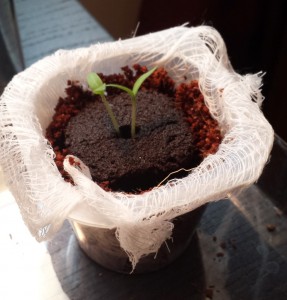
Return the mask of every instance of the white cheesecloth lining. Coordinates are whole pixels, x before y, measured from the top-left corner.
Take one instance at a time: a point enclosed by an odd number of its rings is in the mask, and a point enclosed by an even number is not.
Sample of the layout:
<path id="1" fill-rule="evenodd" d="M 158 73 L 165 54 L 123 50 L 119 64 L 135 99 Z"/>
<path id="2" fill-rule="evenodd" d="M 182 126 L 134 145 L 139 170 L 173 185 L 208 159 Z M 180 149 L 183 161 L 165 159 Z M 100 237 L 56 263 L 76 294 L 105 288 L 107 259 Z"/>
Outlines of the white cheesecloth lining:
<path id="1" fill-rule="evenodd" d="M 0 161 L 7 183 L 19 206 L 24 220 L 31 232 L 39 241 L 51 238 L 59 229 L 65 219 L 72 218 L 84 223 L 105 228 L 117 228 L 116 234 L 122 247 L 127 253 L 134 267 L 142 256 L 157 251 L 161 244 L 172 235 L 173 224 L 170 220 L 209 202 L 218 200 L 237 190 L 248 186 L 258 179 L 268 159 L 273 143 L 273 130 L 259 109 L 263 100 L 261 93 L 261 73 L 242 76 L 234 71 L 229 61 L 224 42 L 216 30 L 207 26 L 192 27 L 177 27 L 151 34 L 122 41 L 111 42 L 73 50 L 60 50 L 36 63 L 29 68 L 15 76 L 3 93 L 0 102 Z M 183 82 L 186 75 L 186 82 L 197 78 L 206 103 L 215 119 L 218 120 L 224 138 L 216 154 L 210 155 L 186 177 L 139 195 L 129 195 L 117 192 L 106 192 L 90 179 L 89 169 L 81 163 L 82 172 L 65 161 L 65 167 L 77 185 L 73 186 L 63 180 L 54 162 L 54 153 L 44 136 L 46 128 L 51 120 L 59 96 L 63 96 L 67 80 L 78 80 L 85 84 L 87 74 L 91 71 L 102 72 L 109 75 L 118 72 L 122 66 L 138 63 L 149 66 L 164 66 L 176 83 Z"/>

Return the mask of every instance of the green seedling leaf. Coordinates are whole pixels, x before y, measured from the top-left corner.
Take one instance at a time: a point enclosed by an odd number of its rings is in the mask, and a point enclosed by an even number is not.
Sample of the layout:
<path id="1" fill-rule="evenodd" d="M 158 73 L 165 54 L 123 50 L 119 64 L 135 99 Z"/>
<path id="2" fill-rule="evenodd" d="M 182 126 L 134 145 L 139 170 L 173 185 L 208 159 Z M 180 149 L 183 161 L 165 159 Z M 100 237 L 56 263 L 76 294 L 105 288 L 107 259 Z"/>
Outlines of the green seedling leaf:
<path id="1" fill-rule="evenodd" d="M 102 94 L 104 93 L 106 89 L 106 85 L 102 82 L 101 78 L 96 73 L 92 72 L 93 73 L 88 74 L 87 79 L 88 84 L 92 91 L 96 94 Z"/>
<path id="2" fill-rule="evenodd" d="M 146 73 L 142 74 L 136 81 L 134 84 L 133 89 L 134 90 L 132 90 L 135 97 L 140 87 L 145 80 L 155 71 L 157 67 L 155 67 L 153 68 Z"/>
<path id="3" fill-rule="evenodd" d="M 122 90 L 126 92 L 131 96 L 132 104 L 131 127 L 131 137 L 135 137 L 136 127 L 136 105 L 137 103 L 136 96 L 141 86 L 146 79 L 155 71 L 157 67 L 155 67 L 150 70 L 139 77 L 134 84 L 133 89 L 130 89 L 124 86 L 116 84 L 105 84 L 97 74 L 92 72 L 93 73 L 88 74 L 87 79 L 88 84 L 93 93 L 100 95 L 109 115 L 115 129 L 118 134 L 120 135 L 119 125 L 118 124 L 109 104 L 105 96 L 106 87 L 114 87 Z"/>
<path id="4" fill-rule="evenodd" d="M 104 94 L 104 93 L 106 89 L 106 84 L 104 84 L 102 85 L 97 88 L 92 90 L 93 92 L 93 93 L 101 95 Z"/>
<path id="5" fill-rule="evenodd" d="M 122 90 L 126 92 L 131 96 L 132 104 L 131 124 L 131 137 L 134 138 L 136 131 L 136 104 L 137 106 L 136 96 L 138 92 L 139 89 L 145 80 L 155 71 L 157 67 L 155 67 L 143 74 L 138 78 L 134 84 L 133 88 L 132 90 L 124 86 L 116 84 L 108 84 L 105 86 L 110 87 L 114 87 Z"/>
<path id="6" fill-rule="evenodd" d="M 105 107 L 113 125 L 115 130 L 116 131 L 119 136 L 120 134 L 120 132 L 119 125 L 113 113 L 110 105 L 107 100 L 105 96 L 106 86 L 106 84 L 102 82 L 101 78 L 95 73 L 89 73 L 87 77 L 87 81 L 90 88 L 94 94 L 100 95 L 102 101 Z"/>
<path id="7" fill-rule="evenodd" d="M 132 97 L 134 96 L 133 91 L 130 89 L 124 86 L 116 84 L 108 84 L 105 86 L 110 87 L 114 87 L 122 90 L 126 92 Z"/>

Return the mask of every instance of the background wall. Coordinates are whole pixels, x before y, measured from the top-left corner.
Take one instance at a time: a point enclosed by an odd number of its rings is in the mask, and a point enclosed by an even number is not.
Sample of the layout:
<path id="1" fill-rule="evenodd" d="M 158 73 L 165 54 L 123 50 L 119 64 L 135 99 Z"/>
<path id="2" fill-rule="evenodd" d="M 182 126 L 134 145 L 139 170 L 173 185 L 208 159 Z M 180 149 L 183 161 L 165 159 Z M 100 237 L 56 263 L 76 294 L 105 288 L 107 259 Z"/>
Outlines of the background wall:
<path id="1" fill-rule="evenodd" d="M 90 11 L 90 12 L 105 28 L 114 38 L 126 38 L 132 36 L 138 22 L 141 5 L 144 0 L 80 0 L 81 4 Z"/>
<path id="2" fill-rule="evenodd" d="M 228 51 L 233 67 L 240 73 L 255 73 L 259 71 L 267 72 L 264 78 L 263 92 L 265 99 L 263 106 L 263 111 L 265 115 L 270 121 L 278 135 L 287 140 L 287 49 L 287 4 L 285 0 L 275 0 L 271 2 L 258 0 L 243 0 L 239 1 L 221 0 L 178 0 L 168 3 L 164 0 L 150 1 L 152 0 L 144 0 L 142 6 L 139 18 L 140 24 L 138 35 L 182 24 L 188 21 L 190 25 L 196 25 L 205 24 L 214 26 L 222 35 L 226 43 Z"/>
<path id="3" fill-rule="evenodd" d="M 275 0 L 271 2 L 259 0 L 243 0 L 239 1 L 223 0 L 178 0 L 174 1 L 158 0 L 80 0 L 115 38 L 124 38 L 132 36 L 138 22 L 140 22 L 137 35 L 145 34 L 189 22 L 191 26 L 205 24 L 214 26 L 222 35 L 226 43 L 228 51 L 233 66 L 240 74 L 253 73 L 265 71 L 263 93 L 266 98 L 263 105 L 263 112 L 273 126 L 277 134 L 287 141 L 287 109 L 286 105 L 287 99 L 287 23 L 286 19 L 287 5 L 286 0 Z"/>

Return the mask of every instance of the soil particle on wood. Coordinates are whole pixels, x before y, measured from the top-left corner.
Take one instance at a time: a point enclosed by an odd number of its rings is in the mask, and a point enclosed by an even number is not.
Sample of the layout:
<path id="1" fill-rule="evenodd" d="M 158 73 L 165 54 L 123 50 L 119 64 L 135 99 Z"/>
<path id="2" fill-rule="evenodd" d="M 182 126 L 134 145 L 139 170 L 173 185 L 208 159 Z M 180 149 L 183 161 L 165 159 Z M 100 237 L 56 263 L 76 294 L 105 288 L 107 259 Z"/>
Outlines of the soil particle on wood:
<path id="1" fill-rule="evenodd" d="M 268 224 L 267 223 L 266 228 L 269 232 L 274 232 L 276 229 L 276 225 L 272 224 Z"/>
<path id="2" fill-rule="evenodd" d="M 214 292 L 213 288 L 207 288 L 205 291 L 206 298 L 209 300 L 213 299 L 213 296 Z"/>
<path id="3" fill-rule="evenodd" d="M 226 241 L 225 243 L 224 241 L 220 243 L 220 246 L 224 251 L 227 247 Z"/>
<path id="4" fill-rule="evenodd" d="M 216 253 L 216 256 L 219 257 L 223 257 L 224 255 L 224 253 L 223 252 L 220 252 Z"/>

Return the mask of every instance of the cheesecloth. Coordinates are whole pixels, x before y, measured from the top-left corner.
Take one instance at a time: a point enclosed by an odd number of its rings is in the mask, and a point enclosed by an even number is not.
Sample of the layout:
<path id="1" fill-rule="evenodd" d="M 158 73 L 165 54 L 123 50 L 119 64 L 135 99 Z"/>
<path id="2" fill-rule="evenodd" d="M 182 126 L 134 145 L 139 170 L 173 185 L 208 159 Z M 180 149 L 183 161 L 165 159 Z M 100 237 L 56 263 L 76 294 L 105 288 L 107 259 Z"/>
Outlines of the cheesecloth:
<path id="1" fill-rule="evenodd" d="M 234 71 L 229 61 L 223 39 L 215 29 L 209 26 L 189 27 L 181 26 L 135 38 L 99 44 L 73 50 L 61 50 L 39 61 L 24 71 L 15 76 L 6 88 L 0 100 L 0 161 L 7 185 L 16 199 L 25 223 L 38 241 L 49 239 L 58 231 L 65 219 L 70 218 L 92 226 L 106 228 L 116 228 L 116 234 L 121 246 L 125 250 L 134 266 L 142 256 L 156 252 L 164 241 L 172 236 L 173 224 L 170 220 L 209 202 L 218 200 L 249 186 L 258 179 L 268 159 L 273 143 L 273 131 L 260 109 L 263 98 L 260 91 L 262 78 L 262 73 L 241 75 Z M 81 169 L 70 165 L 66 157 L 64 164 L 65 169 L 72 177 L 75 182 L 74 186 L 64 181 L 54 162 L 54 152 L 45 138 L 45 130 L 51 120 L 59 96 L 64 96 L 64 89 L 68 79 L 85 83 L 87 74 L 92 71 L 110 74 L 120 72 L 120 67 L 139 63 L 148 67 L 163 66 L 176 83 L 195 79 L 199 81 L 199 86 L 212 115 L 219 123 L 224 138 L 217 152 L 207 157 L 183 179 L 174 180 L 143 194 L 133 195 L 117 192 L 106 192 L 91 180 L 89 169 L 81 163 Z"/>

